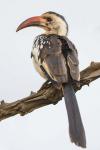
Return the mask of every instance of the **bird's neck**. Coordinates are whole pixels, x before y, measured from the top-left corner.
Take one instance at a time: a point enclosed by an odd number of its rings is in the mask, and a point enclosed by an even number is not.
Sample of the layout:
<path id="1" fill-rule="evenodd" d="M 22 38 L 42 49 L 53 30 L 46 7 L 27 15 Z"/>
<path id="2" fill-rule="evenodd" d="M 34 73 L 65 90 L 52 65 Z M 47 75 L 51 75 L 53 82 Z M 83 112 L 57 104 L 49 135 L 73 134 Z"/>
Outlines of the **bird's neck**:
<path id="1" fill-rule="evenodd" d="M 64 25 L 59 26 L 58 28 L 54 28 L 49 31 L 47 31 L 44 33 L 48 35 L 49 34 L 55 34 L 61 36 L 67 36 L 68 32 L 68 30 L 66 26 Z"/>
<path id="2" fill-rule="evenodd" d="M 58 32 L 60 31 L 48 31 L 44 33 L 47 35 L 53 34 L 57 35 L 62 36 L 67 36 L 67 34 L 62 32 L 63 31 Z"/>

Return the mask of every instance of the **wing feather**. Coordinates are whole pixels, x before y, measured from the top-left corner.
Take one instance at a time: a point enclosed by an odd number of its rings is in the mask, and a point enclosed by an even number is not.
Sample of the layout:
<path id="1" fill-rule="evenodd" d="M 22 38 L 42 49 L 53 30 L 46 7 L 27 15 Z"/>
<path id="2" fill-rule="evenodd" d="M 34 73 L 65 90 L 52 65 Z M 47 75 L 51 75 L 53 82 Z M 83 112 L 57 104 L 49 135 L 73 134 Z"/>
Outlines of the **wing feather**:
<path id="1" fill-rule="evenodd" d="M 36 63 L 37 65 L 38 63 L 38 67 L 42 65 L 45 70 L 50 77 L 54 80 L 58 82 L 65 83 L 63 82 L 68 82 L 68 69 L 69 67 L 70 74 L 73 80 L 77 80 L 78 81 L 80 79 L 79 64 L 77 51 L 74 45 L 69 39 L 65 37 L 60 37 L 56 35 L 41 35 L 36 38 L 36 39 L 33 46 L 32 57 L 33 55 Z M 63 38 L 63 40 L 61 39 Z M 63 42 L 64 40 L 64 44 Z"/>
<path id="2" fill-rule="evenodd" d="M 56 37 L 52 37 L 51 39 L 50 36 L 48 40 L 50 41 L 47 42 L 45 42 L 50 44 L 45 44 L 45 47 L 44 45 L 43 50 L 42 49 L 39 56 L 40 62 L 41 60 L 42 65 L 52 79 L 56 81 L 61 83 L 66 82 L 68 82 L 67 69 L 66 65 L 66 61 L 62 53 L 62 44 L 60 40 Z"/>
<path id="3" fill-rule="evenodd" d="M 79 63 L 77 50 L 76 49 L 73 43 L 68 39 L 67 40 L 68 45 L 70 49 L 69 53 L 68 51 L 67 59 L 67 63 L 70 69 L 70 74 L 72 78 L 73 79 L 77 81 L 81 80 L 80 79 Z"/>

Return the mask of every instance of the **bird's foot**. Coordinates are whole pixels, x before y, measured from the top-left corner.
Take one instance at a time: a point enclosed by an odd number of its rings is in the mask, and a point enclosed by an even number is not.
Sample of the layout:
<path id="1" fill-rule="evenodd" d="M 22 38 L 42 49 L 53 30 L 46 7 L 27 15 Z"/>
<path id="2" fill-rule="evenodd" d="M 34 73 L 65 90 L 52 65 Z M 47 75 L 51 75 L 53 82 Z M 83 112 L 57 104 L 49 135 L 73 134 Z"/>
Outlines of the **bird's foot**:
<path id="1" fill-rule="evenodd" d="M 80 87 L 80 81 L 72 80 L 72 84 L 78 86 L 76 87 Z"/>
<path id="2" fill-rule="evenodd" d="M 50 80 L 48 80 L 44 82 L 39 91 L 45 88 L 46 88 L 47 84 L 49 84 Z"/>

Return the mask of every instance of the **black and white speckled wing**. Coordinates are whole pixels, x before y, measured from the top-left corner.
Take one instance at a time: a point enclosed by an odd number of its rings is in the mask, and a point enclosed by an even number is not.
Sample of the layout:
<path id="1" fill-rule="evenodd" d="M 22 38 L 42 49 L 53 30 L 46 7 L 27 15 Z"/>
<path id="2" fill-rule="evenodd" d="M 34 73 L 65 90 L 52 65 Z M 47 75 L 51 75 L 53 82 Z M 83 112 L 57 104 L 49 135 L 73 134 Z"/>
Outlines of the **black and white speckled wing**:
<path id="1" fill-rule="evenodd" d="M 34 50 L 37 50 L 38 52 L 38 56 L 35 56 L 36 60 L 40 65 L 41 66 L 42 66 L 51 78 L 56 81 L 61 83 L 68 82 L 68 77 L 67 72 L 66 61 L 62 53 L 62 44 L 60 40 L 59 40 L 57 36 L 51 36 L 47 37 L 42 35 L 43 36 L 39 36 L 38 39 L 35 43 L 36 43 L 35 46 Z"/>
<path id="2" fill-rule="evenodd" d="M 80 79 L 79 63 L 77 50 L 76 49 L 73 43 L 68 39 L 67 38 L 67 43 L 70 50 L 67 55 L 67 63 L 70 69 L 70 74 L 72 78 L 73 79 L 77 81 L 81 80 Z"/>
<path id="3" fill-rule="evenodd" d="M 35 68 L 42 77 L 47 78 L 45 75 L 46 74 L 42 71 L 40 66 L 41 66 L 46 70 L 48 74 L 52 79 L 57 81 L 60 82 L 68 82 L 68 78 L 67 69 L 68 66 L 70 70 L 70 74 L 72 78 L 72 79 L 77 81 L 80 79 L 79 64 L 77 51 L 74 45 L 68 38 L 64 37 L 65 44 L 59 37 L 60 36 L 51 35 L 53 36 L 42 35 L 38 35 L 40 36 L 37 36 L 34 42 L 31 55 L 33 59 L 33 61 Z M 65 50 L 65 54 L 63 53 Z M 68 65 L 66 66 L 66 63 Z"/>
<path id="4" fill-rule="evenodd" d="M 41 68 L 41 62 L 39 61 L 39 57 L 40 53 L 43 48 L 44 43 L 45 45 L 45 40 L 48 38 L 45 36 L 40 35 L 38 36 L 37 36 L 33 42 L 32 53 L 31 51 L 31 56 L 33 63 L 34 67 L 36 70 L 40 75 L 42 77 L 47 80 L 48 79 L 44 72 Z"/>

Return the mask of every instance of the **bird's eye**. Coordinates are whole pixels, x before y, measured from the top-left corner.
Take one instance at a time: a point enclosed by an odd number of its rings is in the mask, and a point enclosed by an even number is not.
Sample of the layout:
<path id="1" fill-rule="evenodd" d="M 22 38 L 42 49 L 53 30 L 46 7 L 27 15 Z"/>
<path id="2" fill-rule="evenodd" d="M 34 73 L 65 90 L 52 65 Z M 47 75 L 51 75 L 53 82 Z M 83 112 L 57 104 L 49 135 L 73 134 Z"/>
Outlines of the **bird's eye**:
<path id="1" fill-rule="evenodd" d="M 53 20 L 49 17 L 47 17 L 47 21 L 50 22 Z"/>

